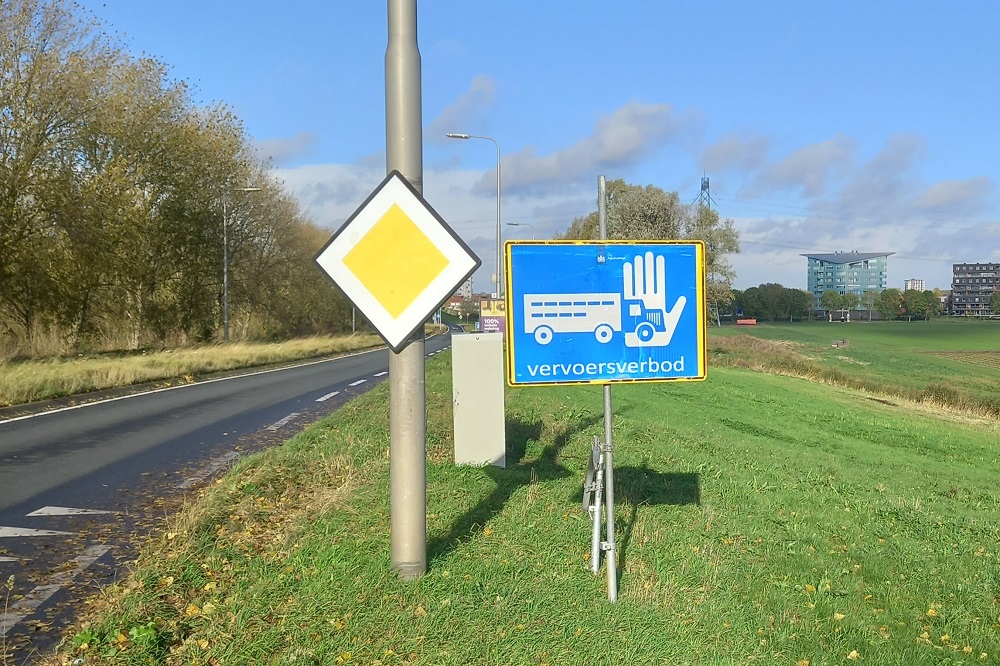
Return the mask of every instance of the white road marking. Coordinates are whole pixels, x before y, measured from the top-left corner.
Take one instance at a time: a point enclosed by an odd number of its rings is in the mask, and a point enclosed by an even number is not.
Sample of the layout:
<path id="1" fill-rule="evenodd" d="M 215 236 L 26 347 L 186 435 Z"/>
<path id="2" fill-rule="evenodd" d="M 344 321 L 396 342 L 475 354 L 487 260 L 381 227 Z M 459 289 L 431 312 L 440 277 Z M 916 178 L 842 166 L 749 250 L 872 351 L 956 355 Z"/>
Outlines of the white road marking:
<path id="1" fill-rule="evenodd" d="M 315 401 L 317 402 L 323 402 L 333 397 L 334 397 L 340 393 L 339 391 L 334 391 L 322 396 Z"/>
<path id="2" fill-rule="evenodd" d="M 215 459 L 209 464 L 197 473 L 187 478 L 176 486 L 179 489 L 185 489 L 197 484 L 209 477 L 213 475 L 234 459 L 239 457 L 239 453 L 234 451 L 225 454 Z"/>
<path id="3" fill-rule="evenodd" d="M 276 431 L 300 415 L 300 413 L 294 412 L 281 419 L 265 429 L 272 431 L 272 432 Z"/>
<path id="4" fill-rule="evenodd" d="M 4 556 L 0 556 L 0 562 L 14 562 L 19 560 L 17 558 Z"/>
<path id="5" fill-rule="evenodd" d="M 361 379 L 349 384 L 348 386 L 353 387 L 364 383 L 368 380 L 364 379 Z"/>
<path id="6" fill-rule="evenodd" d="M 0 616 L 0 636 L 5 636 L 19 622 L 36 611 L 40 606 L 65 585 L 72 583 L 76 577 L 107 552 L 111 550 L 111 546 L 103 545 L 95 545 L 87 548 L 82 555 L 78 556 L 70 561 L 74 565 L 71 569 L 57 573 L 50 577 L 51 582 L 45 585 L 36 586 L 33 590 L 23 597 L 13 602 L 8 608 L 7 612 Z"/>
<path id="7" fill-rule="evenodd" d="M 383 371 L 372 375 L 375 377 L 379 377 L 384 376 L 388 374 L 388 371 Z"/>
<path id="8" fill-rule="evenodd" d="M 73 535 L 69 532 L 12 527 L 0 526 L 0 537 L 28 537 L 51 536 L 62 536 Z"/>
<path id="9" fill-rule="evenodd" d="M 113 512 L 107 510 L 85 509 L 66 507 L 46 506 L 25 515 L 29 517 L 48 516 L 63 516 L 86 515 L 93 515 L 110 514 Z"/>

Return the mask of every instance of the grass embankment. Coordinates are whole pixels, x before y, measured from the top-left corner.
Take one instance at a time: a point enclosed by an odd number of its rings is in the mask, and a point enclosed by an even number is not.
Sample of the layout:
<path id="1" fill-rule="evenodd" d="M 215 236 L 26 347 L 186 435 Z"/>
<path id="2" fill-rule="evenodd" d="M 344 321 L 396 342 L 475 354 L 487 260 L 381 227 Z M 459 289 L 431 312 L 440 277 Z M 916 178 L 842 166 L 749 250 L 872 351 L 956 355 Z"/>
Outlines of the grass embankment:
<path id="1" fill-rule="evenodd" d="M 384 344 L 380 337 L 369 333 L 343 336 L 322 336 L 298 339 L 280 343 L 236 343 L 209 345 L 160 351 L 63 358 L 38 361 L 0 362 L 0 406 L 8 406 L 155 381 L 193 382 L 197 376 L 217 372 L 291 361 L 374 347 Z"/>
<path id="2" fill-rule="evenodd" d="M 995 664 L 1000 651 L 1000 513 L 998 423 L 931 412 L 917 403 L 876 399 L 849 389 L 740 369 L 713 368 L 706 383 L 616 386 L 613 392 L 620 592 L 616 605 L 606 601 L 606 577 L 588 572 L 590 525 L 579 504 L 585 461 L 593 436 L 602 434 L 602 391 L 597 387 L 560 387 L 507 390 L 508 469 L 457 468 L 452 465 L 450 359 L 441 355 L 428 361 L 428 574 L 416 582 L 402 584 L 389 569 L 388 386 L 383 384 L 284 445 L 243 461 L 144 550 L 130 578 L 104 594 L 94 621 L 81 628 L 59 663 L 82 656 L 87 664 L 746 664 Z"/>
<path id="3" fill-rule="evenodd" d="M 1000 417 L 1000 322 L 935 320 L 931 322 L 909 322 L 830 324 L 779 324 L 713 329 L 709 347 L 711 352 L 710 365 L 748 368 L 810 379 L 923 402 L 950 406 L 986 416 Z M 834 340 L 847 340 L 847 347 L 833 347 Z"/>

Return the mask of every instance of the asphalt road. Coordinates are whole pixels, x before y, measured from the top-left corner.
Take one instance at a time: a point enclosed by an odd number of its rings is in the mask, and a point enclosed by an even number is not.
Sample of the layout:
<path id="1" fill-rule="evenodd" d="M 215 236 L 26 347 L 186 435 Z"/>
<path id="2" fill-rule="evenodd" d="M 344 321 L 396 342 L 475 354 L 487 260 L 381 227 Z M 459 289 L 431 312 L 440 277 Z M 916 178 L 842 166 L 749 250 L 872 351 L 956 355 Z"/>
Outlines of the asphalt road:
<path id="1" fill-rule="evenodd" d="M 122 566 L 133 557 L 135 540 L 155 528 L 185 497 L 240 456 L 282 442 L 350 399 L 388 378 L 389 351 L 382 349 L 330 359 L 79 403 L 0 420 L 0 663 L 29 664 L 40 651 L 51 648 L 72 622 L 78 602 L 104 584 L 123 575 Z M 450 348 L 450 333 L 426 339 L 425 353 L 430 356 Z M 2 587 L 13 575 L 13 590 Z"/>

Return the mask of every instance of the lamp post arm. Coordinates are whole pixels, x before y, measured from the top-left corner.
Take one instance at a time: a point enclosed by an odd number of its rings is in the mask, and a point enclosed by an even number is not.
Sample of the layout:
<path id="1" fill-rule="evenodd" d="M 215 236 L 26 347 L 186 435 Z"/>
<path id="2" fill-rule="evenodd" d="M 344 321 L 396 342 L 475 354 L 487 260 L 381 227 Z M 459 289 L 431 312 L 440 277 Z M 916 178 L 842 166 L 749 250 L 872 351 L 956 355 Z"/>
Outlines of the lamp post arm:
<path id="1" fill-rule="evenodd" d="M 480 139 L 492 142 L 496 148 L 497 158 L 497 163 L 496 167 L 497 173 L 496 181 L 497 185 L 496 224 L 496 293 L 499 298 L 503 298 L 504 283 L 502 276 L 502 244 L 501 235 L 502 231 L 501 216 L 501 151 L 498 142 L 492 137 L 481 135 L 473 135 L 461 133 L 447 133 L 446 137 L 458 139 Z"/>

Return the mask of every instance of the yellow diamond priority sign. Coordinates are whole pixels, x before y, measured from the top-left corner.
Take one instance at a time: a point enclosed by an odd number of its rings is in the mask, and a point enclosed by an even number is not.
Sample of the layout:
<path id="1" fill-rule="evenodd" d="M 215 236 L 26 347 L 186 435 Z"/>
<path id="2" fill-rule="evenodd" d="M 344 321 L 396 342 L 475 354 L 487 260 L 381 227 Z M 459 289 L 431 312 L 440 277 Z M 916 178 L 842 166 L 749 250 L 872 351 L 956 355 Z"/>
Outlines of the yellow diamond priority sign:
<path id="1" fill-rule="evenodd" d="M 316 257 L 316 262 L 373 325 L 394 351 L 399 352 L 424 323 L 481 264 L 479 259 L 399 172 L 393 170 L 361 206 L 333 236 Z"/>

